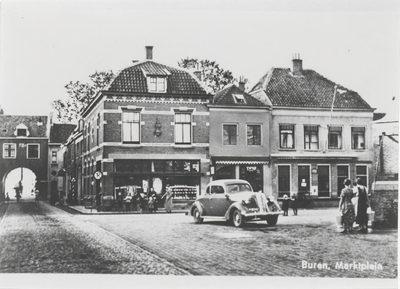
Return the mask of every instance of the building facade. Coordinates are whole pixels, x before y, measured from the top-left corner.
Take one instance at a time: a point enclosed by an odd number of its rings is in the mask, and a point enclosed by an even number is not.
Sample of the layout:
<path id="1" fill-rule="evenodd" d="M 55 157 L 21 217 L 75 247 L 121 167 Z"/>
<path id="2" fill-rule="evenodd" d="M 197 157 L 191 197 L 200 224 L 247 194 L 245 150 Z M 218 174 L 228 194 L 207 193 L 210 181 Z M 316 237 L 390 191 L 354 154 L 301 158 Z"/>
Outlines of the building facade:
<path id="1" fill-rule="evenodd" d="M 152 187 L 161 199 L 167 185 L 175 188 L 175 203 L 179 203 L 179 199 L 193 199 L 208 182 L 210 177 L 209 148 L 209 114 L 207 106 L 211 99 L 205 88 L 195 76 L 181 69 L 171 67 L 153 61 L 153 47 L 146 47 L 146 59 L 120 71 L 107 89 L 99 92 L 87 108 L 83 111 L 81 124 L 82 134 L 82 197 L 103 206 L 111 199 L 118 202 L 129 193 L 148 192 Z"/>
<path id="2" fill-rule="evenodd" d="M 303 69 L 302 59 L 293 59 L 293 68 L 271 68 L 251 90 L 250 94 L 254 97 L 263 101 L 268 100 L 272 104 L 271 139 L 270 146 L 272 191 L 278 198 L 295 193 L 310 196 L 318 200 L 332 200 L 336 202 L 344 186 L 343 181 L 347 178 L 354 180 L 358 177 L 364 179 L 366 184 L 371 184 L 372 178 L 374 148 L 371 125 L 373 118 L 373 109 L 355 92 L 336 84 L 314 71 Z"/>
<path id="3" fill-rule="evenodd" d="M 244 83 L 240 82 L 238 87 L 232 84 L 228 85 L 223 89 L 215 94 L 212 104 L 209 105 L 210 117 L 210 155 L 212 167 L 212 176 L 213 180 L 222 179 L 245 179 L 250 183 L 255 191 L 262 191 L 268 195 L 271 195 L 270 148 L 271 137 L 270 133 L 271 117 L 271 105 L 254 98 L 244 91 Z"/>
<path id="4" fill-rule="evenodd" d="M 24 169 L 30 170 L 36 177 L 35 182 L 32 187 L 34 191 L 39 190 L 40 198 L 45 200 L 47 196 L 47 191 L 48 151 L 48 129 L 49 125 L 47 116 L 28 116 L 6 115 L 0 115 L 0 145 L 2 154 L 0 164 L 0 197 L 2 201 L 7 192 L 12 199 L 16 191 L 6 191 L 5 185 L 7 177 L 11 171 L 17 170 L 21 171 L 18 184 L 14 187 L 22 192 L 25 180 L 24 173 Z"/>

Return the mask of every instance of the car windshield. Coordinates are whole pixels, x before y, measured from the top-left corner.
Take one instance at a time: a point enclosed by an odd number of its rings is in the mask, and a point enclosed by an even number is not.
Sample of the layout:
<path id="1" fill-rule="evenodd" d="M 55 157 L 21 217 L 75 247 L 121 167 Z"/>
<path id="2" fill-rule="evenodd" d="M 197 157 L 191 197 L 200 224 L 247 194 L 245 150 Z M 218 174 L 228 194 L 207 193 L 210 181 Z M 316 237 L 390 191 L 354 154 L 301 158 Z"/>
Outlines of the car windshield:
<path id="1" fill-rule="evenodd" d="M 252 190 L 250 186 L 251 185 L 245 184 L 230 184 L 226 186 L 227 188 L 227 192 L 230 193 L 235 193 L 247 191 L 251 192 Z"/>

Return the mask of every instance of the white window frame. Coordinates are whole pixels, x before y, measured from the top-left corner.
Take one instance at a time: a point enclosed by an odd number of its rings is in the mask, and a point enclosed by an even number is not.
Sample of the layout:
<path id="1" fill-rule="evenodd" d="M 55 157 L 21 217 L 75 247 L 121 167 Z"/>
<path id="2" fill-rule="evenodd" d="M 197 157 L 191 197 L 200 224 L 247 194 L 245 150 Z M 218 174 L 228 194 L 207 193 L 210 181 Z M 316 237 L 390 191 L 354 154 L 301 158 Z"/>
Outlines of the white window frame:
<path id="1" fill-rule="evenodd" d="M 40 144 L 36 143 L 28 143 L 26 147 L 26 155 L 27 159 L 40 159 Z M 34 146 L 34 145 L 38 147 L 38 157 L 29 157 L 29 146 Z"/>
<path id="2" fill-rule="evenodd" d="M 23 124 L 19 124 L 16 128 L 14 132 L 14 135 L 19 138 L 25 138 L 29 136 L 29 134 L 30 134 L 27 126 Z M 25 130 L 25 135 L 23 136 L 19 136 L 18 134 L 18 130 Z"/>
<path id="3" fill-rule="evenodd" d="M 167 77 L 162 77 L 148 76 L 148 91 L 150 92 L 165 93 L 167 90 Z"/>
<path id="4" fill-rule="evenodd" d="M 131 143 L 140 144 L 141 142 L 141 109 L 124 109 L 123 107 L 121 115 L 121 135 L 122 143 Z M 133 115 L 133 121 L 124 121 L 124 114 L 126 113 L 132 113 Z M 129 126 L 128 132 L 129 130 L 130 135 L 129 139 L 125 139 L 126 130 L 125 128 L 125 124 L 127 124 L 126 128 L 127 127 Z M 132 134 L 134 126 L 137 126 L 137 133 L 136 137 L 132 138 Z M 138 116 L 138 120 L 136 120 L 135 114 L 139 115 Z"/>
<path id="5" fill-rule="evenodd" d="M 304 149 L 307 150 L 319 150 L 319 130 L 317 125 L 304 125 Z M 316 133 L 317 141 L 316 141 L 317 148 L 310 148 L 311 144 L 314 144 L 315 142 L 312 142 L 312 138 L 313 134 L 309 132 L 313 132 L 315 130 L 306 130 L 306 127 L 316 127 Z M 306 140 L 307 135 L 309 137 L 309 141 L 307 143 Z"/>
<path id="6" fill-rule="evenodd" d="M 14 143 L 3 143 L 3 158 L 6 159 L 15 159 L 17 155 L 17 145 Z M 5 153 L 6 151 L 6 146 L 7 146 L 10 145 L 13 147 L 14 147 L 14 155 L 8 156 L 7 157 Z"/>
<path id="7" fill-rule="evenodd" d="M 246 104 L 246 101 L 243 94 L 233 94 L 233 96 L 235 103 L 242 104 Z"/>
<path id="8" fill-rule="evenodd" d="M 343 139 L 343 127 L 341 126 L 328 126 L 328 149 L 333 150 L 343 150 L 344 146 Z M 330 144 L 331 131 L 330 129 L 332 128 L 341 128 L 340 135 L 340 147 L 339 146 L 335 147 L 331 147 Z M 336 133 L 336 131 L 333 131 L 333 135 L 339 135 L 339 134 Z"/>
<path id="9" fill-rule="evenodd" d="M 192 120 L 193 116 L 192 111 L 181 112 L 175 111 L 174 118 L 174 125 L 175 129 L 174 130 L 175 134 L 174 139 L 176 145 L 191 145 L 193 141 L 193 124 Z M 189 115 L 190 119 L 188 122 L 177 122 L 177 115 Z M 185 133 L 184 129 L 184 125 L 189 125 L 190 132 L 186 133 Z M 189 136 L 189 141 L 185 141 L 185 136 Z M 178 130 L 181 130 L 181 133 L 178 133 Z"/>
<path id="10" fill-rule="evenodd" d="M 368 186 L 369 180 L 369 174 L 368 165 L 364 164 L 356 164 L 355 167 L 355 173 L 356 179 L 360 176 L 366 176 L 367 181 L 364 185 L 364 186 Z M 365 167 L 366 169 L 366 175 L 358 175 L 357 172 L 357 167 Z"/>
<path id="11" fill-rule="evenodd" d="M 366 150 L 366 128 L 364 127 L 358 127 L 354 126 L 350 128 L 351 132 L 351 149 L 354 150 Z M 362 128 L 364 129 L 363 134 L 364 141 L 363 143 L 364 147 L 354 147 L 354 142 L 353 135 L 360 135 L 362 135 L 356 132 L 353 134 L 353 129 L 355 128 Z"/>
<path id="12" fill-rule="evenodd" d="M 53 150 L 51 152 L 51 163 L 54 164 L 58 162 L 57 153 L 57 151 Z M 54 162 L 54 158 L 55 156 L 55 160 Z"/>
<path id="13" fill-rule="evenodd" d="M 294 124 L 279 124 L 279 149 L 287 149 L 291 150 L 296 148 L 295 135 L 295 129 L 296 129 Z M 284 126 L 291 126 L 292 128 L 292 132 L 291 134 L 287 133 L 284 134 L 289 135 L 293 136 L 292 137 L 292 147 L 289 147 L 287 144 L 285 148 L 282 144 L 283 144 L 283 137 L 282 133 L 285 131 L 289 131 L 289 129 L 281 128 Z"/>
<path id="14" fill-rule="evenodd" d="M 238 144 L 238 124 L 236 123 L 223 123 L 222 126 L 222 145 L 227 146 L 237 146 Z M 236 144 L 225 144 L 224 141 L 225 137 L 224 136 L 224 130 L 225 132 L 224 128 L 225 124 L 227 126 L 235 126 L 236 128 L 236 136 L 235 134 L 236 140 Z"/>

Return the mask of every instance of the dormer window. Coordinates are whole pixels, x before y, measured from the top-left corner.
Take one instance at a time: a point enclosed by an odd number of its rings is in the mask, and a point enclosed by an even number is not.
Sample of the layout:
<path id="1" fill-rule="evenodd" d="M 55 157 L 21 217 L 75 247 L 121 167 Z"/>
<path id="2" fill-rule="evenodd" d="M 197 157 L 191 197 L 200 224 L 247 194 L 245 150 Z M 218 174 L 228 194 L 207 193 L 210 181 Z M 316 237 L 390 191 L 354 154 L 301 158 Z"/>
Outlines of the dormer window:
<path id="1" fill-rule="evenodd" d="M 21 124 L 17 126 L 15 132 L 14 130 L 14 135 L 18 137 L 25 137 L 29 136 L 29 132 L 27 126 L 23 124 Z"/>
<path id="2" fill-rule="evenodd" d="M 233 96 L 236 104 L 237 103 L 241 103 L 245 104 L 246 102 L 244 96 L 241 94 L 233 94 Z"/>
<path id="3" fill-rule="evenodd" d="M 165 77 L 148 77 L 149 88 L 149 92 L 166 92 L 167 84 L 167 78 Z"/>

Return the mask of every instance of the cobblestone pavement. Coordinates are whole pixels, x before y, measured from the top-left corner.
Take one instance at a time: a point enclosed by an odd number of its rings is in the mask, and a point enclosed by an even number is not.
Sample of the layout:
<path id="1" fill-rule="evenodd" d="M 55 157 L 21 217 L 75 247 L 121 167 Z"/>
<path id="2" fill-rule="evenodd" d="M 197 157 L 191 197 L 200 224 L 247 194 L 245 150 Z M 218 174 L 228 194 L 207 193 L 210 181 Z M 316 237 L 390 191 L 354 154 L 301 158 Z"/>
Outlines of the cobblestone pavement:
<path id="1" fill-rule="evenodd" d="M 188 271 L 193 275 L 212 276 L 285 276 L 298 277 L 397 278 L 397 249 L 398 231 L 393 229 L 370 229 L 369 234 L 354 233 L 345 235 L 339 233 L 335 220 L 337 209 L 316 209 L 312 210 L 299 210 L 299 215 L 280 216 L 277 226 L 271 227 L 264 222 L 247 223 L 243 228 L 235 228 L 221 221 L 206 221 L 200 225 L 194 224 L 192 218 L 181 213 L 177 214 L 113 215 L 85 215 L 80 217 L 100 226 Z M 362 265 L 372 264 L 377 270 L 361 269 Z M 317 268 L 308 268 L 315 265 Z M 374 265 L 383 266 L 378 268 Z"/>
<path id="2" fill-rule="evenodd" d="M 0 273 L 96 273 L 166 275 L 188 275 L 187 272 L 160 258 L 149 253 L 135 245 L 124 240 L 82 219 L 44 203 L 20 202 L 0 205 L 0 215 L 1 219 L 0 226 Z"/>

